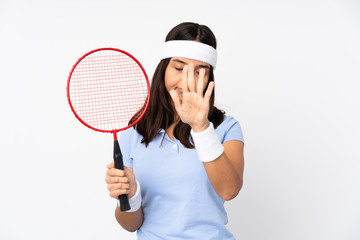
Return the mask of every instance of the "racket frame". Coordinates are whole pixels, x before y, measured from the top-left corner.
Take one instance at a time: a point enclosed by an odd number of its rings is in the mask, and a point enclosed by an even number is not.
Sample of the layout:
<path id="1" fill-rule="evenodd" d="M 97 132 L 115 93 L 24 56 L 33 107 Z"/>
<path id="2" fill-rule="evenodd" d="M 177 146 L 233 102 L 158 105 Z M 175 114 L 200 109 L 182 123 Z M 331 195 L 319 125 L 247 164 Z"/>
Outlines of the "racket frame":
<path id="1" fill-rule="evenodd" d="M 89 128 L 98 132 L 111 133 L 113 134 L 114 140 L 117 140 L 117 132 L 127 129 L 135 125 L 143 116 L 148 108 L 150 96 L 150 85 L 148 77 L 145 70 L 139 61 L 133 56 L 127 52 L 126 51 L 115 48 L 107 47 L 109 48 L 101 48 L 95 49 L 85 54 L 77 60 L 77 61 L 73 66 L 69 74 L 67 81 L 67 96 L 68 102 L 72 111 L 77 119 L 84 125 Z M 128 56 L 134 60 L 138 65 L 141 69 L 146 79 L 147 87 L 147 99 L 144 107 L 141 114 L 135 121 L 128 125 L 124 127 L 119 129 L 109 130 L 104 130 L 92 127 L 80 118 L 80 117 L 76 112 L 72 104 L 70 94 L 70 84 L 72 75 L 78 64 L 85 58 L 89 55 L 99 51 L 103 51 L 104 50 L 108 50 L 117 51 L 122 53 Z"/>

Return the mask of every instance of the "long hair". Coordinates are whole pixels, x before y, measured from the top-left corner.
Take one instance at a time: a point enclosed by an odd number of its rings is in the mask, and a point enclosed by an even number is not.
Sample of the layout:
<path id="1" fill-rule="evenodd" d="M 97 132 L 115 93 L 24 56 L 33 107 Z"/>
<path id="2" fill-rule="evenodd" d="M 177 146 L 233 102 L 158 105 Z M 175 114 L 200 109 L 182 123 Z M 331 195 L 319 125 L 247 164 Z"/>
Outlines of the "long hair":
<path id="1" fill-rule="evenodd" d="M 157 135 L 161 129 L 165 130 L 174 123 L 174 116 L 175 110 L 172 103 L 172 99 L 165 86 L 165 71 L 170 61 L 170 57 L 160 61 L 155 71 L 152 79 L 150 99 L 148 108 L 142 119 L 137 124 L 135 128 L 139 134 L 143 136 L 141 143 L 145 143 L 146 147 Z M 165 41 L 176 40 L 195 40 L 211 46 L 216 49 L 216 39 L 212 31 L 207 26 L 189 22 L 184 22 L 174 27 L 168 34 Z M 174 135 L 186 148 L 195 148 L 190 134 L 191 127 L 180 120 L 174 128 Z M 208 118 L 213 124 L 215 128 L 223 121 L 225 112 L 216 108 L 214 105 L 215 100 L 214 89 L 210 98 Z M 210 66 L 210 71 L 208 84 L 214 80 L 213 68 Z M 208 86 L 207 85 L 204 91 L 205 92 Z"/>

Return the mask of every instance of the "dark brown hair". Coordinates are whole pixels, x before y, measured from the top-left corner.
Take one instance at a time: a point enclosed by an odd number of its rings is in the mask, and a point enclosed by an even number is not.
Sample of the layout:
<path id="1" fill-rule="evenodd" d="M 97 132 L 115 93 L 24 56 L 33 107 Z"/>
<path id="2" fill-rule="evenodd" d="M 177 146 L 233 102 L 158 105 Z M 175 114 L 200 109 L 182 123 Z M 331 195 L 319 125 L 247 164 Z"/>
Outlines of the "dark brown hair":
<path id="1" fill-rule="evenodd" d="M 161 129 L 166 130 L 174 121 L 174 109 L 172 103 L 172 99 L 165 86 L 165 71 L 170 61 L 170 57 L 160 61 L 154 73 L 150 91 L 150 99 L 148 108 L 142 119 L 137 124 L 135 128 L 139 134 L 143 136 L 142 142 L 147 146 L 157 135 Z M 184 22 L 174 27 L 168 34 L 165 41 L 176 40 L 196 40 L 216 48 L 216 39 L 213 33 L 207 26 L 189 22 Z M 190 134 L 191 127 L 181 121 L 174 128 L 174 135 L 186 148 L 194 148 Z M 216 108 L 214 104 L 215 99 L 214 90 L 210 99 L 208 118 L 213 124 L 215 128 L 223 121 L 225 112 Z M 209 83 L 214 80 L 213 68 L 210 67 Z"/>

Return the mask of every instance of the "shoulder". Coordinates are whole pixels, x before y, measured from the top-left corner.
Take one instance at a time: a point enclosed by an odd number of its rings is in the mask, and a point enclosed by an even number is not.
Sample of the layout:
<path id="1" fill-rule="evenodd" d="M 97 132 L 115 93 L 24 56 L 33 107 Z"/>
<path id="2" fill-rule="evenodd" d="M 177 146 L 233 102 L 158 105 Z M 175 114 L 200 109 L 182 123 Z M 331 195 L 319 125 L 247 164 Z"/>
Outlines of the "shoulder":
<path id="1" fill-rule="evenodd" d="M 120 134 L 121 138 L 128 138 L 135 135 L 136 131 L 133 127 L 129 127 L 131 128 L 128 128 L 120 132 Z"/>
<path id="2" fill-rule="evenodd" d="M 243 141 L 243 135 L 241 127 L 239 123 L 234 117 L 230 116 L 224 115 L 224 118 L 222 122 L 216 129 L 217 135 L 218 133 L 219 138 L 222 143 L 226 141 L 233 140 L 238 140 Z"/>
<path id="3" fill-rule="evenodd" d="M 239 124 L 239 122 L 233 117 L 232 116 L 224 115 L 224 118 L 220 125 L 215 129 L 218 129 L 223 131 L 225 130 L 232 127 L 235 124 Z"/>
<path id="4" fill-rule="evenodd" d="M 122 144 L 126 145 L 130 144 L 134 142 L 140 142 L 142 138 L 142 136 L 138 133 L 134 127 L 131 127 L 127 129 L 120 132 L 120 137 L 119 139 Z"/>

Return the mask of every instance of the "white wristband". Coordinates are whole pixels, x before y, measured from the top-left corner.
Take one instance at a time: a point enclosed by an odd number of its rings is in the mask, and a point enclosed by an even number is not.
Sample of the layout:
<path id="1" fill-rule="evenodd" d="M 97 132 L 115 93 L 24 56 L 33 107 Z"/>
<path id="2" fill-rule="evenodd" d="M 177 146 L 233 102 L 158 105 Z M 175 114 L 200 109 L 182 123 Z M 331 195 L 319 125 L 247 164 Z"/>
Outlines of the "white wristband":
<path id="1" fill-rule="evenodd" d="M 140 186 L 139 182 L 136 179 L 137 188 L 136 192 L 129 200 L 130 208 L 131 209 L 125 212 L 136 212 L 141 206 L 142 199 L 141 195 Z M 119 206 L 119 201 L 117 201 L 117 202 Z"/>
<path id="2" fill-rule="evenodd" d="M 191 128 L 191 134 L 194 141 L 195 147 L 197 151 L 200 160 L 204 162 L 210 162 L 216 159 L 223 153 L 224 149 L 217 135 L 212 123 L 210 121 L 210 126 L 205 130 L 201 132 L 194 132 Z"/>

